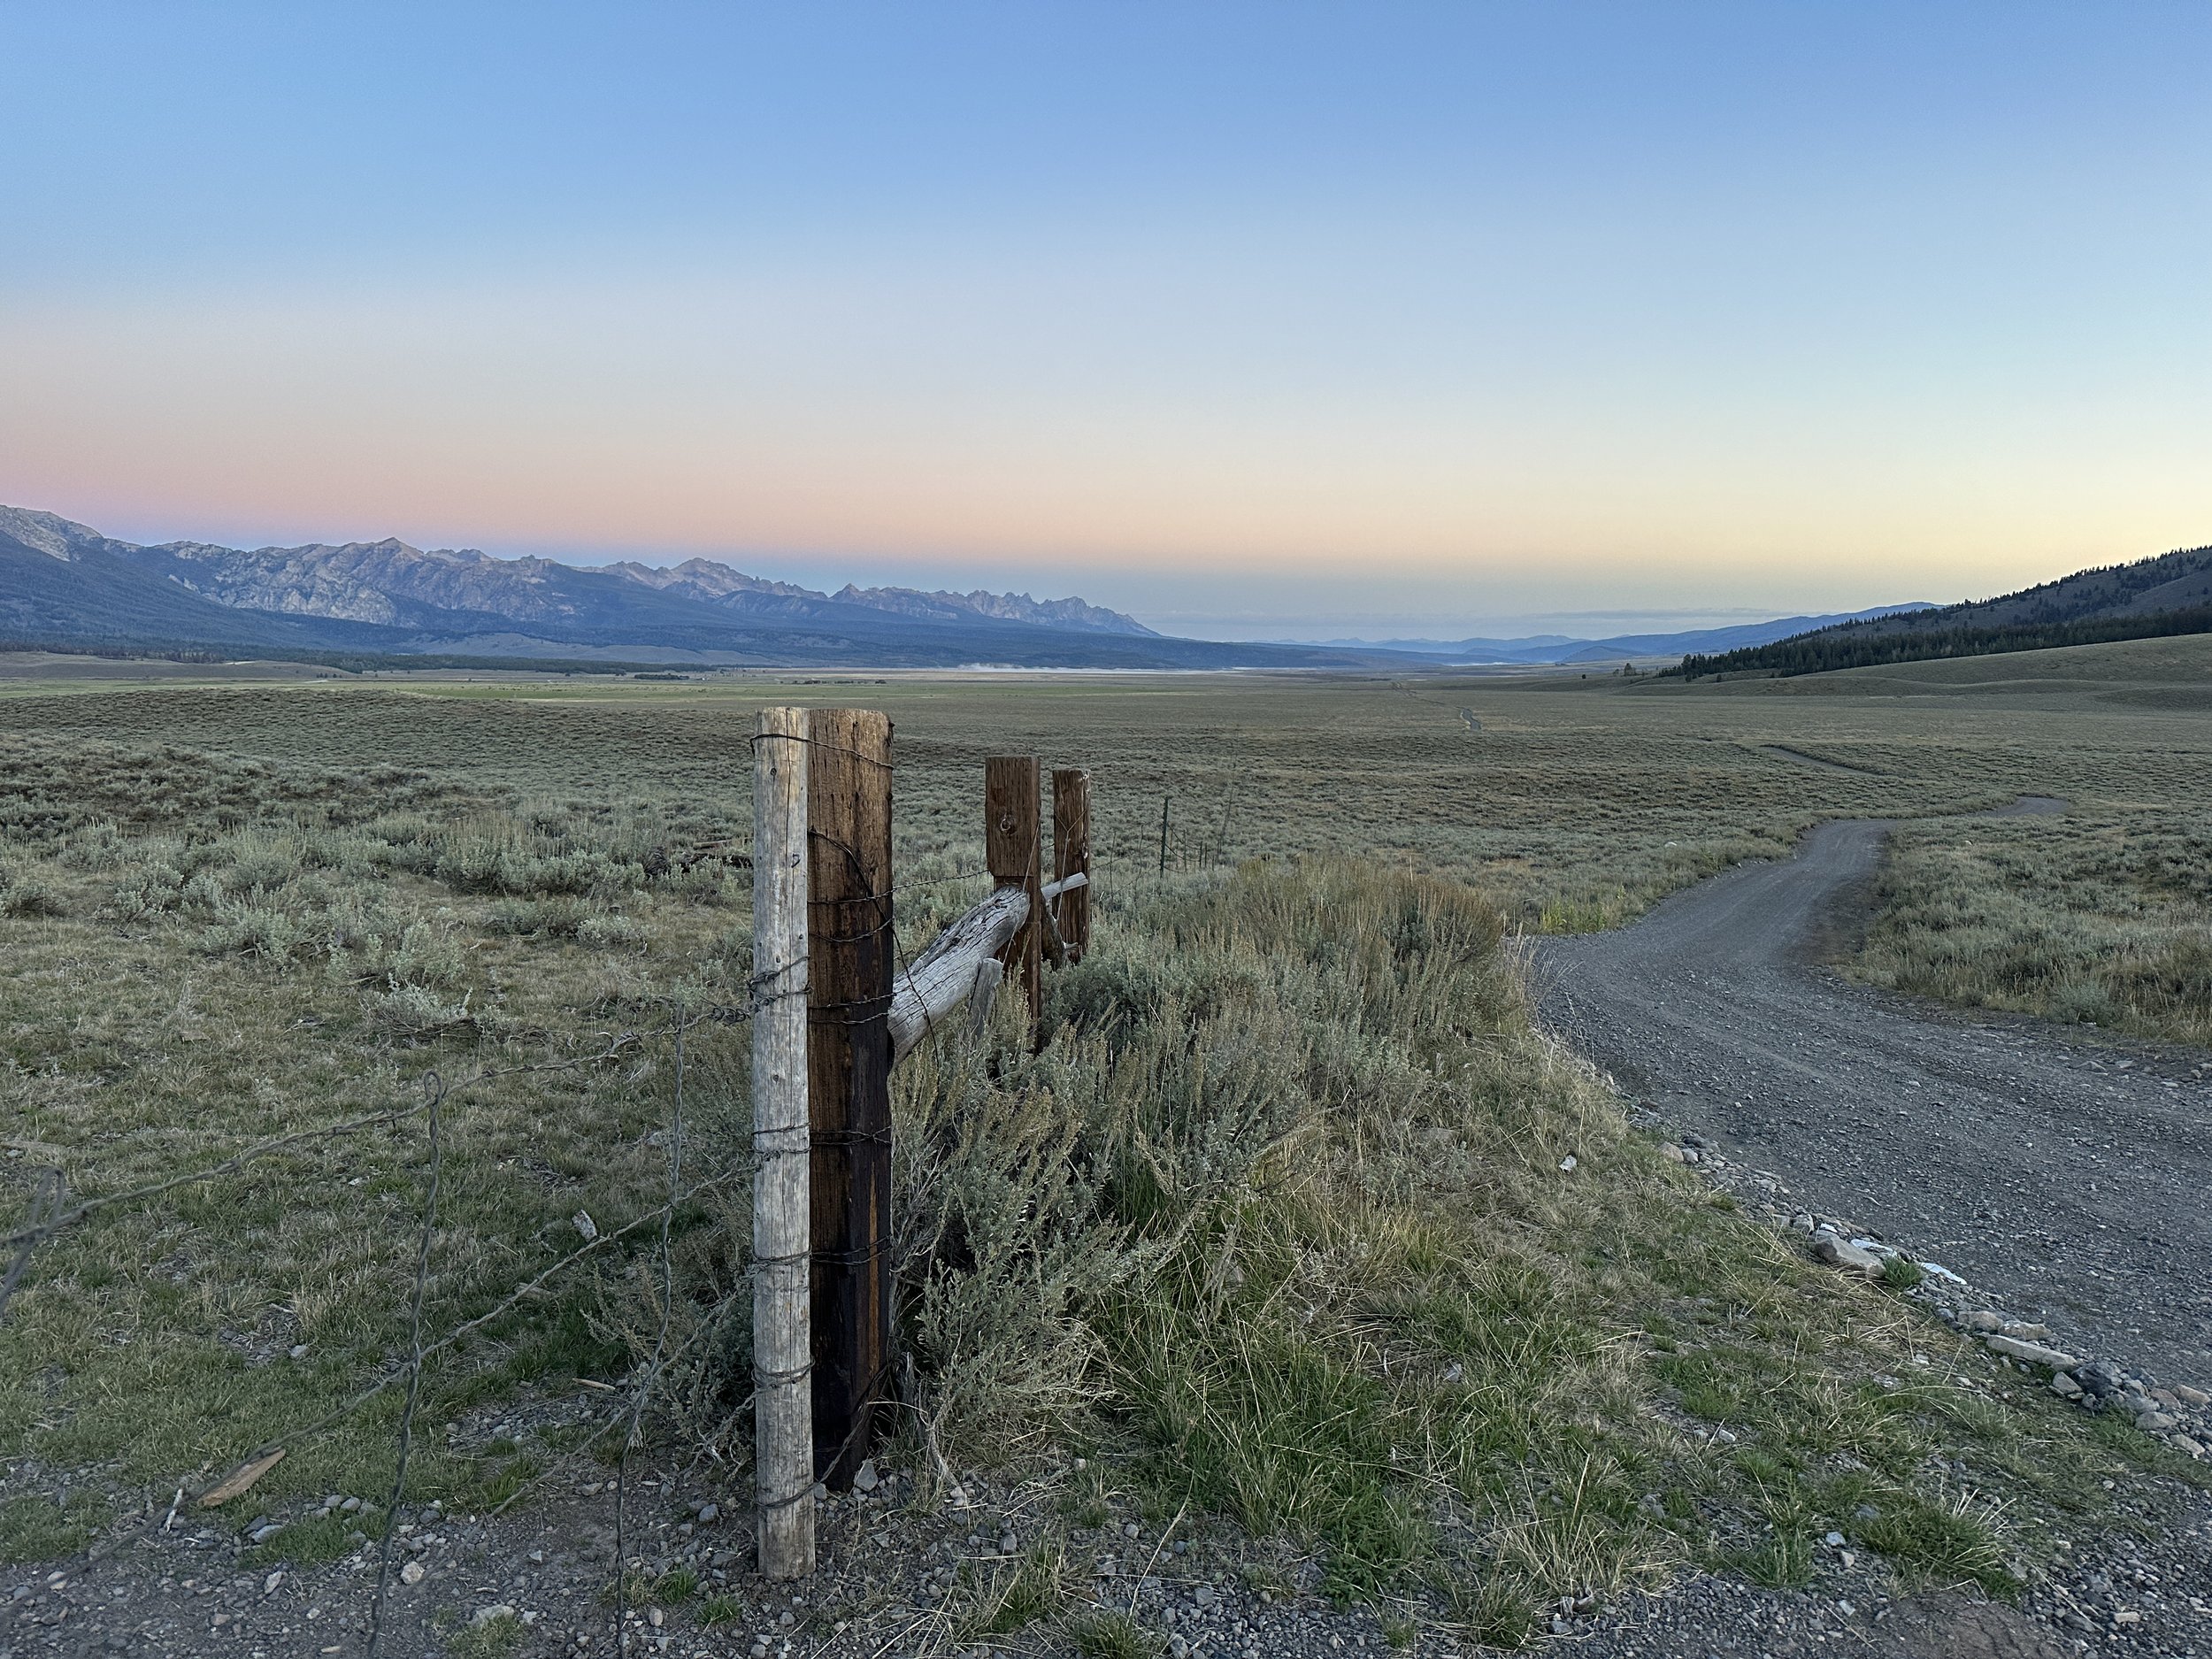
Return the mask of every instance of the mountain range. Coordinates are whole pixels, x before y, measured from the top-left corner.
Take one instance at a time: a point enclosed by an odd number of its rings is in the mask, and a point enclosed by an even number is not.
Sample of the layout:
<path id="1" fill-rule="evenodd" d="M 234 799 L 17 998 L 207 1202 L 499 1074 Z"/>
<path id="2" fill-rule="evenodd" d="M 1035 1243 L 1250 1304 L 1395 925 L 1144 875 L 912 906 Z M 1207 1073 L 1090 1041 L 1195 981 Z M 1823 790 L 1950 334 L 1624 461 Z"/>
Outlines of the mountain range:
<path id="1" fill-rule="evenodd" d="M 474 549 L 421 549 L 397 540 L 240 549 L 187 540 L 148 546 L 119 540 L 48 512 L 0 506 L 0 647 L 286 654 L 317 660 L 379 657 L 808 666 L 1348 667 L 1389 660 L 1371 651 L 1181 640 L 1161 635 L 1125 615 L 1076 599 L 849 586 L 833 595 L 760 578 L 702 557 L 665 568 L 628 562 L 593 568 L 535 558 L 499 558 Z"/>
<path id="2" fill-rule="evenodd" d="M 1987 600 L 1844 621 L 1789 637 L 1711 653 L 1693 651 L 1671 672 L 1687 676 L 1737 672 L 1790 675 L 1947 657 L 1973 656 L 2212 631 L 2212 546 L 2175 550 L 2123 565 L 2097 567 Z"/>
<path id="3" fill-rule="evenodd" d="M 1727 650 L 1762 644 L 1841 623 L 1933 609 L 1927 602 L 1913 602 L 1853 612 L 1822 616 L 1802 616 L 1707 629 L 1590 638 L 1552 634 L 1509 638 L 1471 638 L 1450 641 L 1420 639 L 1396 639 L 1374 641 L 1344 639 L 1321 642 L 1335 649 L 1390 651 L 1425 657 L 1455 665 L 1495 664 L 1570 664 Z"/>

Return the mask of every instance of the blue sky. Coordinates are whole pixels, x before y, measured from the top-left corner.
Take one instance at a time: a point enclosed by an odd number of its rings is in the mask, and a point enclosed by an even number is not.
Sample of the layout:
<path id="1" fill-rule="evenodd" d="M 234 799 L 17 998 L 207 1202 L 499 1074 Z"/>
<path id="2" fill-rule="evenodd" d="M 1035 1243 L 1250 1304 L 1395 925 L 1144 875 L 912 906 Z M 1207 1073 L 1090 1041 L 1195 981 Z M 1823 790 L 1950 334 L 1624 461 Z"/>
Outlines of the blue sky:
<path id="1" fill-rule="evenodd" d="M 2212 142 L 2200 111 L 2212 66 L 2212 11 L 2162 6 L 1692 5 L 108 6 L 0 4 L 0 495 L 135 537 L 283 541 L 377 535 L 577 557 L 721 556 L 770 575 L 1071 590 L 1187 632 L 1321 636 L 1622 625 L 1967 596 L 2212 537 Z"/>

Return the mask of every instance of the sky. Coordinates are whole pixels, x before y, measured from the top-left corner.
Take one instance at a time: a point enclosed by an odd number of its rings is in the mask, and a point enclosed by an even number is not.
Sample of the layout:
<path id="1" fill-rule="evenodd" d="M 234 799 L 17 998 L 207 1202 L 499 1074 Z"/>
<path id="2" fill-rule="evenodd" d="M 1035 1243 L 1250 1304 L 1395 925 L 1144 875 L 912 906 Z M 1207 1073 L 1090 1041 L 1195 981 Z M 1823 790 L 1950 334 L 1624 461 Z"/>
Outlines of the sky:
<path id="1" fill-rule="evenodd" d="M 273 542 L 380 537 L 573 559 L 718 557 L 783 580 L 1076 592 L 1175 633 L 1279 639 L 1610 631 L 1981 595 L 2212 537 L 2212 7 L 2143 4 L 1301 4 L 1301 0 L 887 4 L 215 4 L 0 0 L 0 502 L 54 511 L 127 539 Z"/>

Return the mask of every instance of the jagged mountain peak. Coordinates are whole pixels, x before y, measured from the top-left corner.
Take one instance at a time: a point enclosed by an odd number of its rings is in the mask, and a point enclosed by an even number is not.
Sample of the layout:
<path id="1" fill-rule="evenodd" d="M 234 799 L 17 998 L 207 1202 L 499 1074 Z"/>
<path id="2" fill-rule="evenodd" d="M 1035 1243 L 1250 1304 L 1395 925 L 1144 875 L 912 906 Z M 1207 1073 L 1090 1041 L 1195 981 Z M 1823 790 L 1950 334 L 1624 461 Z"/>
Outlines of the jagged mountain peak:
<path id="1" fill-rule="evenodd" d="M 42 511 L 0 505 L 0 534 L 7 534 L 20 543 L 58 560 L 68 561 L 82 548 L 107 546 L 108 539 L 88 526 Z"/>

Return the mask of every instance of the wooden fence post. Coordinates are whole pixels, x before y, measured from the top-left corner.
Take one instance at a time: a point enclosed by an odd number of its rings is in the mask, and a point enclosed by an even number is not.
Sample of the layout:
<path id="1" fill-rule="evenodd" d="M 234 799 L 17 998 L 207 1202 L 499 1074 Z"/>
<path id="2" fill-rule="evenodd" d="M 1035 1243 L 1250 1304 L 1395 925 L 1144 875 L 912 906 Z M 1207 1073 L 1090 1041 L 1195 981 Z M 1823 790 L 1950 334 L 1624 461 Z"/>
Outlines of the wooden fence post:
<path id="1" fill-rule="evenodd" d="M 874 1414 L 890 1365 L 891 1125 L 888 1084 L 892 1054 L 888 1017 L 893 990 L 890 722 L 882 713 L 865 710 L 815 710 L 811 716 L 807 789 L 810 890 L 808 1068 L 813 1148 L 814 1436 L 817 1469 L 832 1488 L 845 1489 L 870 1449 Z"/>
<path id="2" fill-rule="evenodd" d="M 1078 769 L 1056 769 L 1053 773 L 1054 809 L 1055 880 L 1063 880 L 1072 874 L 1089 874 L 1091 852 L 1089 772 Z M 1087 884 L 1064 891 L 1055 902 L 1057 932 L 1068 966 L 1080 961 L 1087 953 L 1089 941 L 1089 889 Z"/>
<path id="3" fill-rule="evenodd" d="M 1040 805 L 1040 765 L 1034 757 L 995 757 L 985 761 L 986 864 L 997 886 L 1024 886 L 1029 895 L 1028 917 L 1001 957 L 1010 975 L 1016 974 L 1027 998 L 1033 1041 L 1041 1019 L 1043 917 Z"/>
<path id="4" fill-rule="evenodd" d="M 751 1067 L 756 1171 L 753 1184 L 754 1370 L 759 1563 L 764 1577 L 786 1580 L 809 1575 L 815 1567 L 813 1419 L 810 1379 L 810 1149 L 807 1053 L 807 712 L 803 709 L 772 708 L 757 714 L 754 743 L 754 1003 Z"/>

